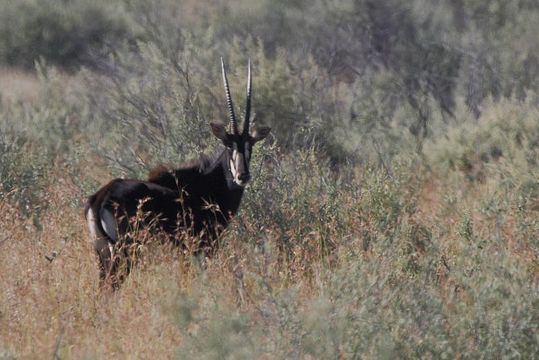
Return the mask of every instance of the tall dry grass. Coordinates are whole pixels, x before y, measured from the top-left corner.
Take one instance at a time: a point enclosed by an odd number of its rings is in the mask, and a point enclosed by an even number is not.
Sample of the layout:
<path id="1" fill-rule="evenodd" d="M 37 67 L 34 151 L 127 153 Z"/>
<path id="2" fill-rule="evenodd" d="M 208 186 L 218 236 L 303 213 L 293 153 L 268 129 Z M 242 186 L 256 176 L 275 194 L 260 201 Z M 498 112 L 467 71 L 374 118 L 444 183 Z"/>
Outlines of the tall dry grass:
<path id="1" fill-rule="evenodd" d="M 150 246 L 121 289 L 114 293 L 99 290 L 97 262 L 89 241 L 79 201 L 87 194 L 56 168 L 47 187 L 39 231 L 11 203 L 8 194 L 1 200 L 3 239 L 0 255 L 1 318 L 0 337 L 3 350 L 19 358 L 57 357 L 62 358 L 254 358 L 355 357 L 376 358 L 400 354 L 406 357 L 427 356 L 470 357 L 494 355 L 489 345 L 511 358 L 511 349 L 531 356 L 537 349 L 537 297 L 539 273 L 537 248 L 534 244 L 536 207 L 516 211 L 512 205 L 501 205 L 493 214 L 492 201 L 511 201 L 511 197 L 497 192 L 495 182 L 472 183 L 464 176 L 448 179 L 430 175 L 409 175 L 393 180 L 371 170 L 358 168 L 348 187 L 361 189 L 354 196 L 346 189 L 336 193 L 338 217 L 333 220 L 316 219 L 287 228 L 276 219 L 259 228 L 249 219 L 250 214 L 242 211 L 222 239 L 221 248 L 203 271 L 196 259 L 185 257 L 179 250 L 164 246 Z M 319 195 L 297 196 L 296 206 L 282 205 L 287 217 L 301 219 L 306 206 L 318 207 Z M 255 183 L 245 197 L 254 197 L 259 185 Z M 497 331 L 508 331 L 496 346 Z"/>
<path id="2" fill-rule="evenodd" d="M 2 293 L 1 302 L 3 326 L 0 332 L 3 347 L 13 350 L 18 357 L 26 358 L 61 357 L 77 358 L 86 357 L 122 357 L 151 358 L 154 354 L 162 357 L 170 357 L 178 343 L 178 332 L 171 321 L 162 314 L 157 299 L 164 295 L 163 289 L 159 290 L 157 282 L 150 278 L 136 280 L 136 276 L 123 288 L 123 295 L 101 292 L 98 286 L 98 271 L 92 248 L 88 241 L 85 221 L 81 209 L 72 206 L 72 199 L 83 198 L 83 194 L 66 179 L 59 176 L 57 183 L 51 183 L 47 190 L 47 210 L 42 218 L 42 231 L 38 231 L 11 206 L 2 200 L 2 219 L 3 239 L 1 256 L 2 272 L 1 283 Z M 160 280 L 165 280 L 175 273 L 175 263 L 170 261 L 157 270 Z M 139 286 L 144 282 L 144 290 Z"/>
<path id="3" fill-rule="evenodd" d="M 1 96 L 3 101 L 13 102 L 14 101 L 32 101 L 37 98 L 41 89 L 41 84 L 38 77 L 26 71 L 19 69 L 5 66 L 0 68 L 0 72 Z"/>

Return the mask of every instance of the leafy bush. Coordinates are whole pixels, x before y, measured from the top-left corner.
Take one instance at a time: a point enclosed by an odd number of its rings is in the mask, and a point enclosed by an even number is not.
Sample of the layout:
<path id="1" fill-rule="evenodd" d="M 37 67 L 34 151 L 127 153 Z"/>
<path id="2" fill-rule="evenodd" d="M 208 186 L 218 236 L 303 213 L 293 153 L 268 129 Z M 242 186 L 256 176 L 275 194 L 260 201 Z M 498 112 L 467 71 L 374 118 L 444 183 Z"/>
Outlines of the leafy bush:
<path id="1" fill-rule="evenodd" d="M 103 1 L 91 2 L 80 0 L 70 1 L 48 0 L 44 1 L 28 0 L 19 1 L 7 0 L 2 0 L 0 15 L 0 61 L 6 64 L 29 68 L 33 67 L 34 61 L 42 57 L 50 63 L 59 65 L 69 68 L 78 67 L 83 64 L 92 64 L 92 56 L 103 51 L 109 46 L 130 37 L 128 32 L 127 21 L 121 14 L 121 8 L 119 4 Z"/>
<path id="2" fill-rule="evenodd" d="M 14 360 L 18 358 L 10 351 L 6 349 L 0 349 L 0 359 L 5 360 Z"/>
<path id="3" fill-rule="evenodd" d="M 448 128 L 446 138 L 429 143 L 426 152 L 431 164 L 439 171 L 454 169 L 461 170 L 470 180 L 484 180 L 486 176 L 496 172 L 503 176 L 515 176 L 521 178 L 534 177 L 539 169 L 537 160 L 539 148 L 539 126 L 536 120 L 537 114 L 537 109 L 534 103 L 534 96 L 530 95 L 527 102 L 523 103 L 515 99 L 496 102 L 491 100 L 485 104 L 485 110 L 476 123 L 464 120 L 461 125 Z"/>
<path id="4" fill-rule="evenodd" d="M 1 188 L 0 193 L 3 200 L 12 199 L 18 204 L 22 212 L 27 216 L 33 215 L 35 210 L 39 209 L 38 204 L 42 201 L 43 189 L 47 180 L 48 167 L 50 166 L 49 159 L 46 153 L 39 153 L 32 149 L 30 144 L 27 139 L 21 138 L 14 138 L 8 134 L 4 133 L 0 135 L 0 170 Z M 37 213 L 35 219 L 40 218 Z"/>
<path id="5" fill-rule="evenodd" d="M 78 138 L 83 131 L 78 120 L 85 115 L 82 107 L 66 99 L 67 92 L 60 76 L 55 70 L 38 63 L 37 69 L 41 82 L 41 92 L 37 99 L 31 103 L 18 102 L 3 106 L 0 115 L 0 191 L 5 199 L 14 200 L 26 216 L 31 216 L 36 222 L 46 207 L 45 202 L 46 188 L 49 184 L 49 174 L 55 166 L 55 161 L 62 162 L 66 165 L 74 162 L 75 153 L 78 148 Z M 70 167 L 66 166 L 65 171 Z"/>
<path id="6" fill-rule="evenodd" d="M 249 259 L 236 264 L 230 275 L 234 277 L 241 271 L 246 303 L 240 302 L 244 311 L 236 311 L 233 304 L 218 296 L 225 291 L 211 276 L 196 278 L 197 292 L 171 296 L 169 307 L 185 340 L 178 350 L 179 357 L 217 358 L 232 354 L 238 357 L 276 356 L 280 358 L 312 356 L 318 358 L 343 356 L 374 358 L 399 356 L 404 358 L 433 357 L 440 358 L 494 356 L 513 357 L 516 353 L 528 358 L 539 350 L 536 334 L 539 313 L 535 310 L 538 285 L 526 267 L 507 249 L 502 251 L 494 238 L 482 238 L 478 227 L 465 216 L 461 220 L 461 231 L 458 238 L 453 238 L 441 229 L 430 234 L 418 228 L 409 215 L 402 213 L 391 229 L 400 234 L 391 242 L 373 243 L 367 252 L 358 247 L 358 240 L 347 241 L 337 236 L 333 239 L 341 250 L 337 268 L 316 268 L 316 281 L 309 283 L 307 279 L 313 269 L 300 266 L 294 269 L 303 274 L 300 282 L 292 281 L 284 288 L 276 287 L 274 283 L 282 284 L 284 274 L 295 264 L 291 261 L 274 262 L 274 252 L 283 251 L 266 244 L 258 253 L 241 246 L 241 253 Z M 307 246 L 305 242 L 291 253 L 297 258 Z M 312 255 L 302 265 L 316 263 Z M 295 217 L 305 212 L 305 208 L 294 210 Z M 345 231 L 357 236 L 357 230 L 349 227 Z M 352 212 L 344 215 L 351 218 L 362 215 Z M 444 222 L 437 227 L 452 226 Z M 395 188 L 393 197 L 402 189 Z M 415 261 L 415 268 L 410 267 L 410 261 Z"/>
<path id="7" fill-rule="evenodd" d="M 141 87 L 149 80 L 162 95 L 132 93 L 144 101 L 145 106 L 152 105 L 152 96 L 172 96 L 173 91 L 184 91 L 182 102 L 194 102 L 184 115 L 191 119 L 203 117 L 205 121 L 223 117 L 223 113 L 213 114 L 214 105 L 222 100 L 218 90 L 218 58 L 224 56 L 235 75 L 242 74 L 247 58 L 252 57 L 257 77 L 264 80 L 257 83 L 257 111 L 260 119 L 273 126 L 283 149 L 310 148 L 315 142 L 334 160 L 342 162 L 351 158 L 384 164 L 403 153 L 421 152 L 424 140 L 437 140 L 439 121 L 448 122 L 466 106 L 476 118 L 481 115 L 482 104 L 490 96 L 497 100 L 507 96 L 523 101 L 529 91 L 534 91 L 539 68 L 533 52 L 538 12 L 534 3 L 523 1 L 510 5 L 497 1 L 484 6 L 474 2 L 443 1 L 433 5 L 420 0 L 404 4 L 393 0 L 376 3 L 372 1 L 264 1 L 254 4 L 244 0 L 199 4 L 193 1 L 160 0 L 153 4 L 143 1 L 89 3 L 83 0 L 61 2 L 57 0 L 16 2 L 5 0 L 6 4 L 0 14 L 0 56 L 6 63 L 30 66 L 39 55 L 52 63 L 73 67 L 88 64 L 110 77 L 116 77 L 115 87 L 127 88 L 138 81 Z M 169 79 L 182 78 L 177 84 L 160 88 L 156 81 L 161 75 Z M 243 76 L 234 76 L 233 87 L 244 82 Z M 161 103 L 162 111 L 171 117 L 170 110 Z M 116 62 L 104 56 L 115 52 Z M 148 75 L 135 69 L 154 69 Z M 514 42 L 515 35 L 523 40 Z"/>

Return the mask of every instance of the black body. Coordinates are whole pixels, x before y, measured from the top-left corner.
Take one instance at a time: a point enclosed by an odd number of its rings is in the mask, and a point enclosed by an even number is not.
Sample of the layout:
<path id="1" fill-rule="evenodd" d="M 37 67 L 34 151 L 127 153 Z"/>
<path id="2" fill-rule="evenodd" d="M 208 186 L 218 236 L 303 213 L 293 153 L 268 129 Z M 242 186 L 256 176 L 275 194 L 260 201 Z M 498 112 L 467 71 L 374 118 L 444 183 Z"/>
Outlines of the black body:
<path id="1" fill-rule="evenodd" d="M 265 126 L 250 128 L 251 94 L 251 73 L 249 64 L 245 113 L 243 131 L 239 131 L 223 62 L 221 63 L 231 131 L 227 131 L 224 124 L 210 123 L 212 132 L 223 144 L 211 158 L 207 158 L 173 169 L 161 166 L 152 171 L 147 181 L 127 179 L 114 179 L 88 198 L 85 212 L 90 232 L 90 236 L 100 261 L 101 280 L 110 279 L 113 286 L 117 287 L 131 268 L 131 244 L 137 245 L 141 242 L 136 230 L 145 230 L 155 233 L 165 234 L 168 239 L 179 245 L 187 245 L 184 241 L 188 236 L 197 238 L 196 246 L 188 250 L 210 254 L 216 249 L 216 241 L 219 235 L 227 226 L 232 216 L 237 213 L 245 187 L 250 179 L 249 164 L 254 144 L 267 136 L 271 129 Z M 126 264 L 125 272 L 119 272 L 121 264 Z"/>
<path id="2" fill-rule="evenodd" d="M 113 213 L 117 220 L 118 236 L 125 236 L 134 225 L 133 223 L 138 214 L 142 216 L 143 226 L 167 233 L 172 240 L 177 240 L 177 236 L 186 231 L 195 236 L 203 235 L 200 240 L 201 249 L 208 252 L 214 247 L 212 243 L 226 226 L 231 217 L 237 213 L 244 190 L 244 188 L 234 183 L 229 170 L 230 155 L 226 148 L 219 150 L 214 159 L 204 159 L 179 169 L 169 169 L 163 166 L 153 169 L 147 182 L 129 179 L 115 179 L 103 187 L 88 199 L 86 212 L 90 209 L 96 214 L 100 214 L 105 209 Z M 110 243 L 115 242 L 109 237 Z"/>

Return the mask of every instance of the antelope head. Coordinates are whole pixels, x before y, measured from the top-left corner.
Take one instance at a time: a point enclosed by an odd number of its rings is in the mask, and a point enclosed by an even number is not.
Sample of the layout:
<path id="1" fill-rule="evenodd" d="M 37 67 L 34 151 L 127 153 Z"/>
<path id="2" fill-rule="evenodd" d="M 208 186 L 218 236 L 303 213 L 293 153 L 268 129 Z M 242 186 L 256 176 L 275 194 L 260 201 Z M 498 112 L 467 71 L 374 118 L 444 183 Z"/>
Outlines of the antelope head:
<path id="1" fill-rule="evenodd" d="M 252 85 L 250 59 L 248 65 L 247 91 L 246 100 L 245 113 L 243 125 L 243 129 L 240 133 L 231 96 L 223 59 L 221 58 L 222 75 L 224 84 L 226 99 L 230 124 L 230 128 L 228 131 L 223 123 L 210 123 L 213 134 L 225 145 L 228 154 L 229 170 L 234 183 L 241 187 L 245 187 L 250 179 L 249 167 L 252 149 L 255 143 L 265 138 L 270 132 L 271 128 L 264 126 L 256 127 L 249 129 L 250 125 Z"/>

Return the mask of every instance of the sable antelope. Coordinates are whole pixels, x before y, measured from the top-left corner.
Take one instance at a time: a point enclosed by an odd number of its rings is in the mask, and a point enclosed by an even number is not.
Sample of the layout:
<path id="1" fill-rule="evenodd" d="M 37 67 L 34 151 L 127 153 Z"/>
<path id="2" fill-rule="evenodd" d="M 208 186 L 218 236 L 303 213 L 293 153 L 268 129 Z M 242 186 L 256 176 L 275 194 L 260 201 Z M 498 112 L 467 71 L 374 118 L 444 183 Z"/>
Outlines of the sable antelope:
<path id="1" fill-rule="evenodd" d="M 129 272 L 131 265 L 128 252 L 124 251 L 127 245 L 137 243 L 129 234 L 133 218 L 141 213 L 145 215 L 138 227 L 151 228 L 165 234 L 170 239 L 177 241 L 179 231 L 187 231 L 192 235 L 200 237 L 200 249 L 211 252 L 215 244 L 215 240 L 238 210 L 246 184 L 250 179 L 249 165 L 253 146 L 268 135 L 271 129 L 267 127 L 256 127 L 250 130 L 251 100 L 251 67 L 249 61 L 244 123 L 242 132 L 239 131 L 224 64 L 221 58 L 221 65 L 231 131 L 226 129 L 224 124 L 210 123 L 212 133 L 222 142 L 223 146 L 219 146 L 214 155 L 173 169 L 161 166 L 152 170 L 147 181 L 127 179 L 114 179 L 88 198 L 85 210 L 91 238 L 100 263 L 100 277 L 102 282 L 109 278 L 114 287 L 118 287 L 124 276 L 119 273 L 119 258 L 127 259 L 125 275 Z"/>

